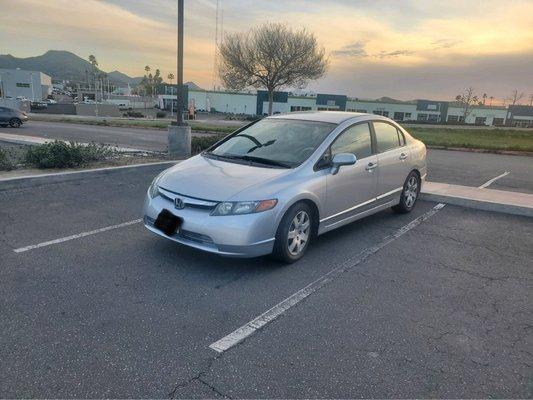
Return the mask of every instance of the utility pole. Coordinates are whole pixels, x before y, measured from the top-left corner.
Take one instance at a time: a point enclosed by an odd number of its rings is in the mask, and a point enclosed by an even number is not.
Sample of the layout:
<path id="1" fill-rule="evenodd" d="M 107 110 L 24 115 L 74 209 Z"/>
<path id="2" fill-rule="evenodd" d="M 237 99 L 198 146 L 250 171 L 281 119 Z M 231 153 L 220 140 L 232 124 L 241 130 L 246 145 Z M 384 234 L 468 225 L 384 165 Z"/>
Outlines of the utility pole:
<path id="1" fill-rule="evenodd" d="M 5 99 L 4 86 L 3 78 L 2 73 L 1 71 L 0 73 L 0 90 L 2 99 Z"/>
<path id="2" fill-rule="evenodd" d="M 168 128 L 168 153 L 173 156 L 185 158 L 190 156 L 191 152 L 191 128 L 183 119 L 184 98 L 183 93 L 183 64 L 184 32 L 184 0 L 178 0 L 177 31 L 177 105 L 176 120 Z"/>
<path id="3" fill-rule="evenodd" d="M 35 102 L 34 85 L 33 84 L 33 72 L 30 72 L 30 82 L 32 94 L 32 102 Z"/>
<path id="4" fill-rule="evenodd" d="M 183 99 L 182 87 L 183 83 L 183 50 L 184 20 L 184 0 L 178 0 L 177 43 L 177 122 L 176 120 L 177 125 L 183 125 L 183 106 L 184 108 Z"/>

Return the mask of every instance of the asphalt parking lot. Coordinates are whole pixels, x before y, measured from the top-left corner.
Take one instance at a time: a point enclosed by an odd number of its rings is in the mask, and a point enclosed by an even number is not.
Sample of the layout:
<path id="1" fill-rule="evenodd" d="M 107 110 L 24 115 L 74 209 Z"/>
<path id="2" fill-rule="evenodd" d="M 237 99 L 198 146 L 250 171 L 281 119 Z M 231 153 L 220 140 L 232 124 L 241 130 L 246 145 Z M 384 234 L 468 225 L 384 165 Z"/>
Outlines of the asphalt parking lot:
<path id="1" fill-rule="evenodd" d="M 0 397 L 174 397 L 178 398 L 217 397 L 449 397 L 531 397 L 533 393 L 533 306 L 531 300 L 533 281 L 533 219 L 419 201 L 414 212 L 404 216 L 385 211 L 318 238 L 302 261 L 286 267 L 264 258 L 247 260 L 221 258 L 189 249 L 150 234 L 138 221 L 146 188 L 162 166 L 116 170 L 102 175 L 72 175 L 66 182 L 33 184 L 20 188 L 0 188 L 1 269 L 0 290 Z M 268 310 L 313 284 L 315 289 L 244 340 L 220 354 L 210 347 Z"/>

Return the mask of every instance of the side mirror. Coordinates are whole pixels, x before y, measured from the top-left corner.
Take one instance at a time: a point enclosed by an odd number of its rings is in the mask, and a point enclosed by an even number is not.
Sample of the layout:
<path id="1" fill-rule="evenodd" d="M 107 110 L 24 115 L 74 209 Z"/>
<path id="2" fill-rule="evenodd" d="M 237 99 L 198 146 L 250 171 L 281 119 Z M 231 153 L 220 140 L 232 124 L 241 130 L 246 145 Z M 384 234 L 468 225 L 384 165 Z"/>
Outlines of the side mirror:
<path id="1" fill-rule="evenodd" d="M 332 167 L 331 172 L 333 175 L 337 174 L 341 166 L 353 165 L 356 163 L 357 159 L 355 155 L 356 154 L 346 153 L 339 153 L 334 156 L 332 162 Z"/>

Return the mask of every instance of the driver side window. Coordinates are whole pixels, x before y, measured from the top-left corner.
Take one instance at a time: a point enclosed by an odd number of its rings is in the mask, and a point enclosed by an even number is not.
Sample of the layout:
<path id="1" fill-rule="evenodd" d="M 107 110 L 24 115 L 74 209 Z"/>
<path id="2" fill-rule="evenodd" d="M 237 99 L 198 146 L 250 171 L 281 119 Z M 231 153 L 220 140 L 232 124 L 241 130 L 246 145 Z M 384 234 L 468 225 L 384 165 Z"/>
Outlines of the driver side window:
<path id="1" fill-rule="evenodd" d="M 318 170 L 325 168 L 331 165 L 331 161 L 336 154 L 345 153 L 355 154 L 358 160 L 372 155 L 372 145 L 370 127 L 368 123 L 361 123 L 353 125 L 345 130 L 340 134 L 326 151 L 322 157 L 318 162 L 316 166 Z"/>
<path id="2" fill-rule="evenodd" d="M 340 134 L 331 146 L 331 157 L 333 157 L 337 154 L 342 153 L 348 153 L 355 154 L 358 159 L 362 159 L 372 155 L 372 151 L 370 127 L 368 123 L 362 123 L 353 125 Z"/>

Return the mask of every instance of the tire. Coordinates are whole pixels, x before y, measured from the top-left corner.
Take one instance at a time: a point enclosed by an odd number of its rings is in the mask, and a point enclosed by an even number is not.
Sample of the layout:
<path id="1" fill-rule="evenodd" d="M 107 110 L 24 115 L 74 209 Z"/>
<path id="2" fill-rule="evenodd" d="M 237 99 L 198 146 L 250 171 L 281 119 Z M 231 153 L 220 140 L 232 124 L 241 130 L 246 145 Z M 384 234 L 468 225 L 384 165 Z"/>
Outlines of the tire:
<path id="1" fill-rule="evenodd" d="M 22 123 L 21 123 L 20 119 L 16 118 L 12 118 L 9 122 L 9 125 L 13 128 L 18 128 L 20 127 Z"/>
<path id="2" fill-rule="evenodd" d="M 420 192 L 421 184 L 419 174 L 415 171 L 411 171 L 405 181 L 401 195 L 400 202 L 396 205 L 391 208 L 398 213 L 407 213 L 411 212 L 414 208 Z"/>
<path id="3" fill-rule="evenodd" d="M 307 204 L 300 202 L 292 206 L 284 215 L 278 227 L 276 235 L 272 257 L 277 260 L 289 264 L 295 262 L 303 257 L 308 247 L 313 235 L 314 223 L 312 210 Z"/>

